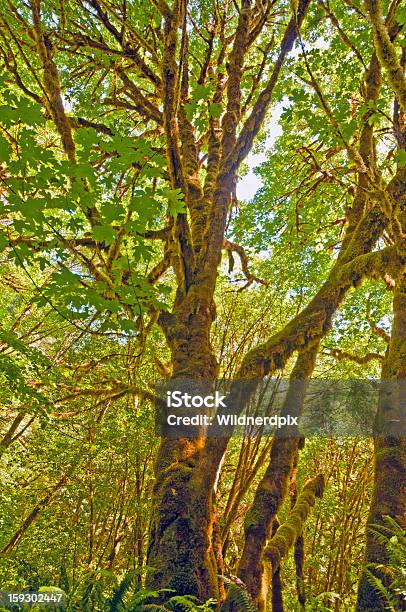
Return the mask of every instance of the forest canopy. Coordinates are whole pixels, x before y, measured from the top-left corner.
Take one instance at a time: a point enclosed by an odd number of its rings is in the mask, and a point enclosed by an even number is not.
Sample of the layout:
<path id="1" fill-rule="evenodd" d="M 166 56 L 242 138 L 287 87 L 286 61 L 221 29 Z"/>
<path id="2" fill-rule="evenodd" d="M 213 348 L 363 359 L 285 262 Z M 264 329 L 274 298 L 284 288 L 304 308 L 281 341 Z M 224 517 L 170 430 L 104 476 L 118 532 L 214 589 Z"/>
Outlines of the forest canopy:
<path id="1" fill-rule="evenodd" d="M 405 416 L 406 340 L 406 7 L 398 0 L 158 0 L 0 0 L 0 590 L 63 589 L 69 610 L 143 610 L 394 611 L 406 609 L 406 433 Z M 262 385 L 275 382 L 286 388 L 278 415 L 303 414 L 313 381 L 328 380 L 334 399 L 336 381 L 374 381 L 377 393 L 371 401 L 355 383 L 350 389 L 354 408 L 366 403 L 373 418 L 369 435 L 327 435 L 329 414 L 323 401 L 318 409 L 324 434 L 307 438 L 284 431 L 270 435 L 246 428 L 241 436 L 209 436 L 204 428 L 193 436 L 158 435 L 155 420 L 162 407 L 156 390 L 161 381 L 175 386 L 185 379 L 210 387 L 236 382 L 233 408 L 254 414 Z M 242 196 L 255 172 L 259 187 L 251 197 Z"/>

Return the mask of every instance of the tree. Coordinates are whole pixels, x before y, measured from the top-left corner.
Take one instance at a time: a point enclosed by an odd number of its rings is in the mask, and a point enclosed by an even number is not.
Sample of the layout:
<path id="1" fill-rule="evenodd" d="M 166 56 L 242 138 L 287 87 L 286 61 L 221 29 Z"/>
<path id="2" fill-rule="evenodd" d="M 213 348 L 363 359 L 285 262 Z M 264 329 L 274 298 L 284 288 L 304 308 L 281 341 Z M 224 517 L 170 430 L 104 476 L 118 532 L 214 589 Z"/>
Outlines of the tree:
<path id="1" fill-rule="evenodd" d="M 311 212 L 320 223 L 326 195 L 337 240 L 324 281 L 308 302 L 285 326 L 252 348 L 242 358 L 235 378 L 246 381 L 270 376 L 284 368 L 292 355 L 298 354 L 290 380 L 311 379 L 319 349 L 349 291 L 367 279 L 385 282 L 394 290 L 395 323 L 387 359 L 391 379 L 404 378 L 404 262 L 405 208 L 404 121 L 405 104 L 404 51 L 399 52 L 404 16 L 396 0 L 385 11 L 378 1 L 359 5 L 268 2 L 215 2 L 209 6 L 183 0 L 115 4 L 101 0 L 31 3 L 4 2 L 1 20 L 3 73 L 2 150 L 5 212 L 1 243 L 34 283 L 39 304 L 50 308 L 84 335 L 134 339 L 141 354 L 157 325 L 163 333 L 170 356 L 168 375 L 173 379 L 214 380 L 222 370 L 213 347 L 212 328 L 216 315 L 216 289 L 223 251 L 238 255 L 248 284 L 260 280 L 250 269 L 245 249 L 233 240 L 232 216 L 236 208 L 236 187 L 243 164 L 255 143 L 264 138 L 267 119 L 274 103 L 290 97 L 287 113 L 297 122 L 283 156 L 301 155 L 304 179 L 283 195 L 288 207 L 294 202 L 297 235 L 302 231 L 300 206 L 309 199 Z M 156 460 L 148 564 L 154 568 L 147 582 L 153 589 L 169 588 L 204 599 L 222 597 L 221 562 L 216 546 L 215 486 L 229 438 L 170 439 L 162 438 Z M 256 493 L 245 527 L 245 545 L 237 572 L 260 609 L 266 607 L 265 552 L 272 524 L 283 500 L 298 450 L 298 441 L 275 439 L 270 452 L 270 463 Z M 403 448 L 403 441 L 386 437 L 377 439 L 377 466 L 371 520 L 377 522 L 384 513 L 404 521 L 404 457 L 381 462 L 382 449 Z M 367 561 L 376 561 L 381 552 L 368 540 Z M 339 193 L 346 200 L 338 218 L 333 208 Z M 235 232 L 251 214 L 248 206 L 237 218 Z M 344 70 L 332 78 L 318 68 L 330 66 Z M 390 494 L 383 491 L 388 473 L 394 484 Z M 37 279 L 34 269 L 44 271 L 46 278 Z"/>

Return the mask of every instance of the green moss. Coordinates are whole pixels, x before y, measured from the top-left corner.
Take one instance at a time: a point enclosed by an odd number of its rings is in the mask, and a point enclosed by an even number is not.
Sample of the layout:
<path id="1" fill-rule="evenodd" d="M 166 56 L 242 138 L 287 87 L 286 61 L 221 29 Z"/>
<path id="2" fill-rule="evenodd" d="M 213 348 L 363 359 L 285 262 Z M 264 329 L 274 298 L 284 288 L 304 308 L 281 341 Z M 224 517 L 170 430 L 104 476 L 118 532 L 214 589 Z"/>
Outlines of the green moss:
<path id="1" fill-rule="evenodd" d="M 268 545 L 264 552 L 264 560 L 271 564 L 273 573 L 278 568 L 281 562 L 302 532 L 304 524 L 311 510 L 315 503 L 317 497 L 321 497 L 324 489 L 324 476 L 320 474 L 307 482 L 297 500 L 295 505 L 289 514 L 285 522 L 278 529 Z"/>

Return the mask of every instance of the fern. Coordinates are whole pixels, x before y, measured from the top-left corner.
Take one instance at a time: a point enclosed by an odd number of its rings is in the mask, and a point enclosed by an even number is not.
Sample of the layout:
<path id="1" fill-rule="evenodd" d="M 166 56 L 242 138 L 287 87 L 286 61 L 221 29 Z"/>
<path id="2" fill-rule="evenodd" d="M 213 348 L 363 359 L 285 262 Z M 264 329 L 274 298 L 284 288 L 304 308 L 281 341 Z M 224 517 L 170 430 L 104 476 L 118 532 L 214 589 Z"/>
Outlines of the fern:
<path id="1" fill-rule="evenodd" d="M 252 598 L 248 592 L 244 584 L 240 581 L 235 580 L 224 577 L 222 577 L 225 583 L 228 584 L 227 599 L 228 603 L 236 605 L 239 612 L 258 612 L 257 608 Z"/>
<path id="2" fill-rule="evenodd" d="M 380 596 L 386 607 L 390 612 L 394 612 L 398 609 L 399 599 L 404 602 L 406 601 L 406 592 L 405 588 L 406 580 L 406 532 L 391 516 L 383 516 L 384 524 L 371 526 L 370 531 L 378 542 L 385 547 L 390 561 L 384 565 L 378 563 L 370 564 L 366 571 L 366 576 L 370 585 Z M 384 579 L 379 578 L 380 574 Z"/>
<path id="3" fill-rule="evenodd" d="M 389 612 L 396 612 L 396 603 L 391 594 L 389 590 L 383 583 L 381 579 L 373 574 L 368 568 L 366 571 L 366 576 L 369 583 L 374 590 L 379 593 L 382 599 L 385 604 L 385 609 Z"/>
<path id="4" fill-rule="evenodd" d="M 166 604 L 155 604 L 150 600 L 158 599 L 162 593 L 169 593 L 173 592 L 172 589 L 161 589 L 158 591 L 150 591 L 146 589 L 142 589 L 136 592 L 127 608 L 124 608 L 125 612 L 140 612 L 146 610 L 158 610 L 168 612 L 169 608 L 166 607 Z"/>
<path id="5" fill-rule="evenodd" d="M 164 589 L 161 591 L 142 589 L 134 594 L 129 605 L 122 611 L 129 612 L 135 612 L 152 609 L 155 610 L 167 610 L 160 605 L 155 604 L 151 603 L 147 603 L 154 599 L 157 599 L 162 591 L 171 591 L 168 589 Z"/>
<path id="6" fill-rule="evenodd" d="M 187 612 L 210 612 L 213 608 L 216 601 L 212 599 L 202 604 L 199 601 L 196 597 L 190 595 L 174 596 L 170 597 L 164 604 L 155 604 L 150 600 L 157 599 L 165 592 L 170 592 L 170 589 L 162 589 L 159 591 L 153 591 L 143 590 L 136 592 L 127 608 L 120 608 L 120 612 L 145 612 L 149 611 L 162 612 L 167 612 L 176 610 L 178 612 L 182 611 Z"/>
<path id="7" fill-rule="evenodd" d="M 124 577 L 118 586 L 115 590 L 110 600 L 110 612 L 120 612 L 123 610 L 124 598 L 133 585 L 136 577 L 136 572 L 128 572 Z"/>
<path id="8" fill-rule="evenodd" d="M 181 609 L 186 612 L 193 611 L 193 612 L 200 611 L 208 611 L 212 610 L 212 606 L 215 602 L 214 600 L 210 600 L 204 604 L 200 604 L 199 600 L 193 596 L 185 595 L 187 596 L 174 596 L 170 598 L 166 604 L 165 610 L 177 610 Z"/>
<path id="9" fill-rule="evenodd" d="M 85 612 L 89 609 L 89 605 L 91 602 L 91 595 L 93 591 L 94 586 L 94 582 L 92 578 L 90 578 L 86 584 L 81 600 L 81 609 Z"/>

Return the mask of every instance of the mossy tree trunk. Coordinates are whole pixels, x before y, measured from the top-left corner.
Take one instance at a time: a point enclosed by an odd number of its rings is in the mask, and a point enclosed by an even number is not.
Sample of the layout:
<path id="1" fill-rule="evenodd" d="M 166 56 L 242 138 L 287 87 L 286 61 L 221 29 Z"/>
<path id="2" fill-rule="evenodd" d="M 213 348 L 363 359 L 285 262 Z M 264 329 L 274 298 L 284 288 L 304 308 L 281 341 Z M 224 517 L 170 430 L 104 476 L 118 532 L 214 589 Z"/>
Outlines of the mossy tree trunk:
<path id="1" fill-rule="evenodd" d="M 386 610 L 386 603 L 378 591 L 374 589 L 368 576 L 370 572 L 382 581 L 386 587 L 390 587 L 390 579 L 383 569 L 375 567 L 376 564 L 385 566 L 389 560 L 386 545 L 374 535 L 374 529 L 384 524 L 384 516 L 390 516 L 406 529 L 406 438 L 401 435 L 405 428 L 406 416 L 406 273 L 398 279 L 393 302 L 394 310 L 394 320 L 391 339 L 383 367 L 380 394 L 376 422 L 376 436 L 374 440 L 375 463 L 374 468 L 374 487 L 369 516 L 367 523 L 365 562 L 366 566 L 360 580 L 357 605 L 357 612 L 366 612 L 371 610 L 382 611 Z"/>
<path id="2" fill-rule="evenodd" d="M 291 473 L 301 441 L 299 437 L 289 437 L 283 432 L 274 439 L 271 449 L 269 463 L 265 473 L 257 487 L 253 503 L 245 518 L 245 542 L 238 570 L 238 576 L 243 581 L 259 609 L 265 609 L 268 594 L 264 585 L 264 565 L 262 552 L 266 544 L 271 526 L 286 495 Z M 281 414 L 290 415 L 300 415 L 303 405 L 308 381 L 314 369 L 318 347 L 317 343 L 306 351 L 300 353 L 290 379 L 290 384 Z"/>
<path id="3" fill-rule="evenodd" d="M 202 474 L 199 468 L 204 439 L 198 437 L 191 439 L 178 439 L 162 438 L 155 467 L 154 501 L 148 555 L 148 565 L 154 568 L 150 584 L 155 588 L 169 588 L 181 594 L 193 594 L 204 600 L 219 594 L 216 556 L 213 545 L 214 507 L 214 493 L 215 471 Z M 167 338 L 173 351 L 173 378 L 180 378 L 213 380 L 216 376 L 217 366 L 209 342 L 209 331 L 211 323 L 210 303 L 206 309 L 197 313 L 190 310 L 185 322 L 181 320 L 182 309 L 171 315 L 177 322 L 172 325 L 166 323 Z"/>
<path id="4" fill-rule="evenodd" d="M 186 6 L 184 2 L 175 2 L 171 11 L 164 10 L 165 38 L 162 80 L 166 149 L 172 187 L 183 192 L 189 215 L 179 215 L 173 224 L 168 255 L 177 278 L 178 287 L 172 312 L 162 314 L 159 320 L 171 352 L 171 374 L 173 379 L 185 378 L 210 381 L 215 379 L 219 369 L 210 343 L 210 330 L 214 315 L 214 295 L 218 268 L 225 242 L 226 223 L 236 185 L 238 168 L 250 150 L 264 119 L 285 58 L 292 48 L 310 0 L 299 1 L 296 14 L 286 23 L 275 65 L 247 120 L 242 124 L 242 99 L 241 86 L 245 57 L 267 20 L 260 18 L 250 0 L 243 0 L 239 11 L 231 50 L 224 70 L 223 66 L 224 56 L 220 53 L 214 102 L 227 101 L 222 121 L 212 117 L 208 145 L 208 164 L 204 182 L 199 175 L 199 154 L 195 130 L 178 104 L 187 102 L 188 93 Z M 147 564 L 153 568 L 147 582 L 152 589 L 173 588 L 178 593 L 194 594 L 202 600 L 219 596 L 218 570 L 213 542 L 214 506 L 214 486 L 223 453 L 213 453 L 206 440 L 199 438 L 191 440 L 162 438 L 155 470 L 154 502 Z M 183 37 L 179 46 L 177 38 L 183 27 Z M 179 48 L 181 63 L 177 61 Z"/>

